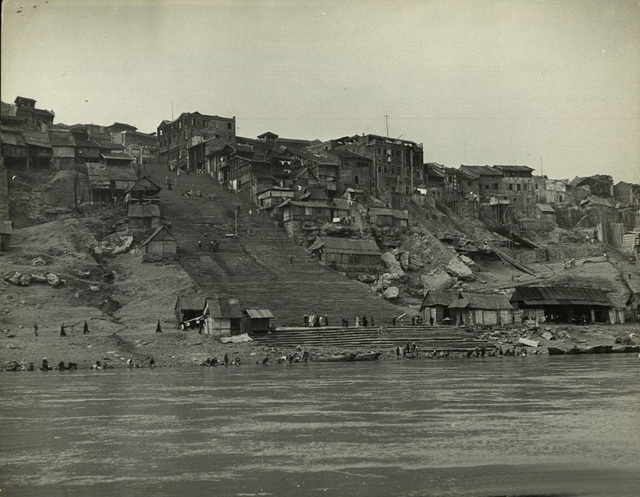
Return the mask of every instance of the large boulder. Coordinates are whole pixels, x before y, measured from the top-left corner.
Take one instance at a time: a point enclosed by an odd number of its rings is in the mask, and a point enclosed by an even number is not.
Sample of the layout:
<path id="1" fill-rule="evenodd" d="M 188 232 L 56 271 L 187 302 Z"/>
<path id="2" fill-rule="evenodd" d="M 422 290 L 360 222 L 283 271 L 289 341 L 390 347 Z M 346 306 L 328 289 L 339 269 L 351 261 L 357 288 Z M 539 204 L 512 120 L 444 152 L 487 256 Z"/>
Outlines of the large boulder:
<path id="1" fill-rule="evenodd" d="M 399 291 L 398 287 L 394 286 L 391 286 L 384 291 L 383 295 L 386 300 L 392 300 L 398 298 L 400 292 Z"/>
<path id="2" fill-rule="evenodd" d="M 51 286 L 55 287 L 60 285 L 64 283 L 63 282 L 59 276 L 60 275 L 58 275 L 54 273 L 48 273 L 46 277 L 47 281 L 47 283 Z"/>
<path id="3" fill-rule="evenodd" d="M 420 275 L 424 290 L 441 291 L 447 290 L 453 286 L 456 281 L 454 278 L 442 269 L 438 268 L 427 273 Z"/>
<path id="4" fill-rule="evenodd" d="M 108 237 L 97 245 L 94 249 L 95 255 L 115 255 L 126 252 L 131 246 L 133 242 L 133 237 L 129 235 L 121 235 L 116 233 L 108 236 Z"/>
<path id="5" fill-rule="evenodd" d="M 446 267 L 446 271 L 450 274 L 462 280 L 469 281 L 474 280 L 474 276 L 472 271 L 460 258 L 456 256 L 450 260 Z"/>
<path id="6" fill-rule="evenodd" d="M 397 277 L 403 276 L 404 272 L 400 264 L 394 255 L 390 252 L 386 252 L 382 254 L 382 261 L 384 265 L 388 270 L 388 272 Z"/>

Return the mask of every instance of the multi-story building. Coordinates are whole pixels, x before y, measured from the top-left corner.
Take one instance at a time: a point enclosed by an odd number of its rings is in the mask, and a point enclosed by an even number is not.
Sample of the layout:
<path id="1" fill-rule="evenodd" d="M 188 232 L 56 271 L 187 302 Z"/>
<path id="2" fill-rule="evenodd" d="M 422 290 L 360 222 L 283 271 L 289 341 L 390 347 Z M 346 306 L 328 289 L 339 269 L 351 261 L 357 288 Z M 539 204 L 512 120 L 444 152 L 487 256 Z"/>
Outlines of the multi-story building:
<path id="1" fill-rule="evenodd" d="M 26 124 L 26 127 L 30 129 L 44 131 L 46 127 L 53 124 L 54 117 L 55 115 L 53 111 L 35 108 L 36 100 L 29 98 L 17 96 L 14 102 L 15 108 L 15 116 L 24 119 Z"/>
<path id="2" fill-rule="evenodd" d="M 197 164 L 190 164 L 188 150 L 189 146 L 193 145 L 192 138 L 198 136 L 204 139 L 217 138 L 229 143 L 235 142 L 236 124 L 235 117 L 229 118 L 212 115 L 205 115 L 198 112 L 192 113 L 183 113 L 173 121 L 164 121 L 157 127 L 158 157 L 160 162 L 166 164 L 173 169 L 179 168 L 193 170 L 197 168 Z"/>
<path id="3" fill-rule="evenodd" d="M 127 152 L 135 158 L 137 163 L 146 163 L 153 162 L 157 157 L 157 146 L 158 142 L 156 133 L 149 134 L 140 132 L 136 130 L 125 130 L 121 132 L 120 141 L 115 143 L 121 143 Z"/>
<path id="4" fill-rule="evenodd" d="M 534 185 L 537 203 L 548 204 L 560 204 L 567 201 L 567 180 L 558 180 L 550 179 L 545 176 L 541 176 L 539 177 L 534 177 Z"/>
<path id="5" fill-rule="evenodd" d="M 499 180 L 499 193 L 508 198 L 515 212 L 524 217 L 530 217 L 534 215 L 534 210 L 536 202 L 535 188 L 536 184 L 532 176 L 533 169 L 527 166 L 515 165 L 494 165 L 492 168 L 500 172 L 501 176 Z"/>

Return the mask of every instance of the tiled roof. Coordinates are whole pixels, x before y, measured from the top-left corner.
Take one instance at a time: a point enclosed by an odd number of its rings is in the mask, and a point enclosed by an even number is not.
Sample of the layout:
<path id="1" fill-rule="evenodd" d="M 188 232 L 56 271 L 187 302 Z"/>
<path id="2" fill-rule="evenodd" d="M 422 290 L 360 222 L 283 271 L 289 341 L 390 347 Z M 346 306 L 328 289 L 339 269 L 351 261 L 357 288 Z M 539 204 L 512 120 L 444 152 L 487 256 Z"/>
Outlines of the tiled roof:
<path id="1" fill-rule="evenodd" d="M 371 161 L 371 159 L 365 156 L 341 147 L 325 152 L 329 155 L 333 155 L 341 158 L 352 159 Z"/>
<path id="2" fill-rule="evenodd" d="M 112 160 L 124 160 L 133 161 L 134 157 L 129 154 L 125 152 L 116 151 L 112 151 L 110 152 L 103 152 L 100 154 L 102 158 Z"/>
<path id="3" fill-rule="evenodd" d="M 458 291 L 453 290 L 443 291 L 435 291 L 429 290 L 425 296 L 422 304 L 421 309 L 432 306 L 449 306 L 458 296 Z"/>
<path id="4" fill-rule="evenodd" d="M 28 145 L 36 146 L 44 148 L 51 148 L 51 143 L 47 132 L 43 132 L 23 131 L 22 133 L 25 143 Z"/>
<path id="5" fill-rule="evenodd" d="M 487 176 L 502 177 L 502 173 L 498 171 L 487 165 L 483 166 L 475 165 L 461 165 L 460 168 L 466 171 L 475 173 L 481 176 Z"/>

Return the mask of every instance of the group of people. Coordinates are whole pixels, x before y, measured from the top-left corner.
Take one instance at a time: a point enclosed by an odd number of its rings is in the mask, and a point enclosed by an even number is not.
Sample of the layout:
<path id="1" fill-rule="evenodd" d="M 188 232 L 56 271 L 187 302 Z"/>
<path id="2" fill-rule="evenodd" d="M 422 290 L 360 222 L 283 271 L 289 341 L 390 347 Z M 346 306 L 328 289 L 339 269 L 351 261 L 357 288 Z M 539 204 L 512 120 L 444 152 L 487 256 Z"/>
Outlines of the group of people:
<path id="1" fill-rule="evenodd" d="M 329 326 L 329 317 L 325 314 L 324 316 L 315 314 L 308 315 L 303 315 L 303 326 L 308 327 L 320 327 Z"/>
<path id="2" fill-rule="evenodd" d="M 200 366 L 212 367 L 220 365 L 229 366 L 229 365 L 236 366 L 241 365 L 241 361 L 239 357 L 237 357 L 231 361 L 227 353 L 226 352 L 223 359 L 220 363 L 217 358 L 218 357 L 210 358 L 208 357 L 200 363 Z"/>
<path id="3" fill-rule="evenodd" d="M 405 347 L 396 346 L 396 356 L 398 357 L 413 358 L 418 357 L 418 345 L 414 342 L 410 343 L 408 341 Z"/>
<path id="4" fill-rule="evenodd" d="M 213 252 L 217 252 L 219 249 L 219 244 L 217 240 L 214 239 L 209 241 L 209 249 Z M 201 239 L 199 240 L 198 241 L 198 248 L 201 249 L 203 248 L 203 240 Z M 208 233 L 204 233 L 204 238 L 207 239 L 208 237 Z"/>
<path id="5" fill-rule="evenodd" d="M 60 337 L 66 337 L 67 335 L 67 327 L 63 324 L 62 323 L 60 330 L 59 335 L 60 333 Z M 90 332 L 87 321 L 84 321 L 83 330 L 83 334 L 89 334 Z M 38 327 L 37 323 L 34 323 L 34 334 L 37 338 L 38 334 Z"/>
<path id="6" fill-rule="evenodd" d="M 354 326 L 359 328 L 360 326 L 365 327 L 371 326 L 371 327 L 375 326 L 374 319 L 372 315 L 369 320 L 365 315 L 360 316 L 356 314 Z M 342 318 L 342 327 L 349 327 L 349 318 Z"/>

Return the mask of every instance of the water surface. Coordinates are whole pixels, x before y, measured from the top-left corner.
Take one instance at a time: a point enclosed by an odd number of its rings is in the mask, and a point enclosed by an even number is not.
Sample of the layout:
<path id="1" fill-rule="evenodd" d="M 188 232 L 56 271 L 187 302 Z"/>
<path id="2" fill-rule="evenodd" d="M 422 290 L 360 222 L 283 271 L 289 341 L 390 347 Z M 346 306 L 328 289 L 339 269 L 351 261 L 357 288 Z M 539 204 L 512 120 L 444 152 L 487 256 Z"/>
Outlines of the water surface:
<path id="1" fill-rule="evenodd" d="M 16 373 L 0 374 L 0 495 L 53 496 L 296 495 L 435 496 L 561 495 L 636 496 L 640 487 L 640 359 L 630 355 L 511 358 L 479 360 L 387 361 L 376 363 L 331 363 L 203 368 Z"/>

